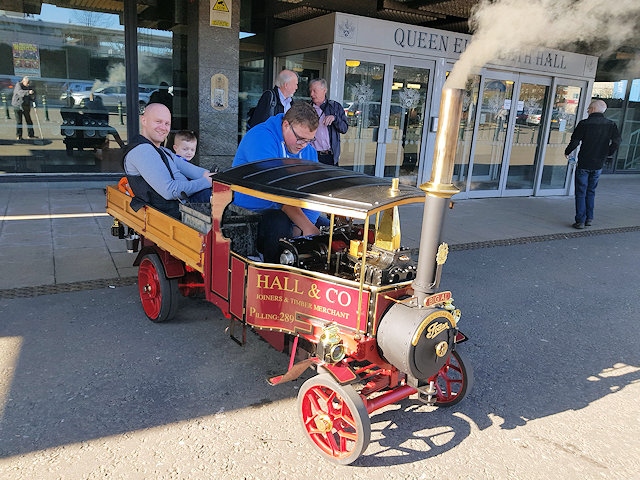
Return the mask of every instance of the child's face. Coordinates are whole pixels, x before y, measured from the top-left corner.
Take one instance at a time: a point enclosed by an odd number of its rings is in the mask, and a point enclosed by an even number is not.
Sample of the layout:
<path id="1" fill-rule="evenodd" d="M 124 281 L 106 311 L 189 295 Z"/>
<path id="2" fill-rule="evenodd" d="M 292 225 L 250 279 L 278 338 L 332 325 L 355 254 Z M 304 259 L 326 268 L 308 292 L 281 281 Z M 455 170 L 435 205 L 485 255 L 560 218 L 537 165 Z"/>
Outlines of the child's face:
<path id="1" fill-rule="evenodd" d="M 196 152 L 197 144 L 197 140 L 190 141 L 180 140 L 174 143 L 174 150 L 176 154 L 190 161 L 194 156 Z"/>

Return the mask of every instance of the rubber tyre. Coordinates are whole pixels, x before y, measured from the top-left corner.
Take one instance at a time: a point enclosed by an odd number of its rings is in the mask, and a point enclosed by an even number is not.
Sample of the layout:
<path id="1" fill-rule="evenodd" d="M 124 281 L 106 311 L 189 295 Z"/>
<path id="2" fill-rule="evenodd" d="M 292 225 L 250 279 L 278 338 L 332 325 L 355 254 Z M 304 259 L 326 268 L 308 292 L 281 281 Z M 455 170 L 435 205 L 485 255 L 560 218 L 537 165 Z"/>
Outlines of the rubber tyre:
<path id="1" fill-rule="evenodd" d="M 138 288 L 142 306 L 145 313 L 150 320 L 154 322 L 163 322 L 169 320 L 175 316 L 178 307 L 180 296 L 178 279 L 168 279 L 165 274 L 165 270 L 161 261 L 157 254 L 151 253 L 144 256 L 139 264 L 138 275 Z"/>
<path id="2" fill-rule="evenodd" d="M 461 401 L 472 390 L 474 381 L 473 370 L 466 356 L 457 349 L 452 351 L 446 363 L 441 368 L 436 375 L 430 378 L 428 383 L 434 380 L 437 391 L 436 400 L 432 403 L 437 406 L 448 407 L 455 405 Z"/>
<path id="3" fill-rule="evenodd" d="M 362 398 L 351 385 L 339 385 L 330 374 L 320 374 L 309 379 L 302 386 L 298 394 L 297 401 L 299 416 L 306 436 L 313 446 L 326 458 L 338 464 L 347 465 L 356 460 L 366 449 L 370 441 L 371 433 L 370 419 Z"/>

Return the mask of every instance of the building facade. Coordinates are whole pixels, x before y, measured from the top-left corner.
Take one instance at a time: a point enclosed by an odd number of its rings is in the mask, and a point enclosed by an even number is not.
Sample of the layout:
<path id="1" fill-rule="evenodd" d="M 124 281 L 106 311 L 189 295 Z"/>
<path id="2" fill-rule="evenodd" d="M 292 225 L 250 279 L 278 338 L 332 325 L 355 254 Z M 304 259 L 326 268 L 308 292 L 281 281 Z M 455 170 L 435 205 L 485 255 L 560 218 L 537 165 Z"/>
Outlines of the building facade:
<path id="1" fill-rule="evenodd" d="M 464 34 L 336 12 L 281 28 L 255 24 L 254 19 L 266 13 L 255 11 L 260 2 L 230 0 L 190 2 L 179 0 L 143 3 L 125 0 L 120 15 L 69 9 L 43 3 L 37 13 L 0 11 L 0 94 L 5 117 L 0 125 L 0 178 L 29 175 L 90 174 L 119 174 L 122 170 L 121 157 L 114 131 L 125 141 L 138 131 L 138 115 L 154 91 L 168 85 L 173 116 L 172 130 L 191 129 L 199 135 L 197 162 L 204 166 L 229 166 L 246 126 L 247 113 L 280 69 L 288 68 L 299 73 L 298 99 L 308 99 L 307 82 L 322 76 L 329 82 L 329 96 L 344 105 L 351 127 L 343 137 L 340 166 L 380 176 L 399 177 L 403 183 L 419 184 L 429 179 L 440 94 L 450 71 L 472 37 Z M 596 81 L 596 57 L 554 50 L 535 49 L 493 62 L 469 74 L 454 177 L 463 197 L 570 194 L 572 173 L 562 152 L 576 123 L 583 118 L 592 93 L 609 103 L 608 115 L 620 123 L 624 145 L 608 169 L 617 172 L 640 172 L 640 139 L 637 109 L 639 79 L 627 78 L 604 84 Z M 12 86 L 26 74 L 36 87 L 36 107 L 32 115 L 37 139 L 16 141 L 16 119 L 11 103 Z M 92 95 L 99 96 L 108 112 L 108 124 L 94 124 L 87 107 Z"/>

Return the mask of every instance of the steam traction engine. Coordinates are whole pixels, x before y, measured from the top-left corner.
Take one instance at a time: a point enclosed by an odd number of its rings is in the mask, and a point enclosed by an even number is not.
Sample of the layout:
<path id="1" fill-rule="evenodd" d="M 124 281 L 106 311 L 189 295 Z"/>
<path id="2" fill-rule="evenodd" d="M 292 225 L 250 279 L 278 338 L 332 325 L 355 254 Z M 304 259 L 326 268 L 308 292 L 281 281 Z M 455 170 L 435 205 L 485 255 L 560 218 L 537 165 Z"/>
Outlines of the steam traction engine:
<path id="1" fill-rule="evenodd" d="M 107 211 L 140 237 L 141 249 L 134 263 L 139 266 L 138 286 L 143 309 L 151 321 L 166 321 L 176 313 L 178 295 L 200 291 L 230 320 L 229 333 L 236 342 L 244 343 L 249 326 L 276 348 L 290 354 L 289 369 L 268 381 L 275 385 L 298 378 L 309 367 L 318 372 L 300 387 L 297 404 L 298 414 L 308 440 L 324 457 L 341 464 L 350 464 L 364 452 L 370 440 L 370 413 L 413 395 L 429 405 L 449 406 L 458 403 L 472 387 L 472 371 L 457 346 L 467 338 L 457 329 L 461 314 L 448 291 L 438 291 L 441 268 L 447 258 L 447 246 L 439 241 L 447 201 L 455 192 L 445 159 L 435 159 L 432 180 L 420 189 L 334 167 L 290 159 L 271 159 L 240 166 L 214 176 L 210 214 L 184 207 L 182 223 L 147 207 L 134 213 L 129 206 L 130 198 L 109 186 L 107 190 Z M 285 204 L 320 210 L 330 218 L 330 226 L 319 235 L 280 240 L 280 264 L 261 263 L 257 246 L 257 215 L 232 205 L 232 192 L 240 192 Z M 399 206 L 425 202 L 418 260 L 400 244 Z M 441 127 L 439 142 L 458 134 Z M 441 110 L 441 126 L 450 108 L 444 101 Z M 453 154 L 436 146 L 436 150 L 453 161 Z"/>

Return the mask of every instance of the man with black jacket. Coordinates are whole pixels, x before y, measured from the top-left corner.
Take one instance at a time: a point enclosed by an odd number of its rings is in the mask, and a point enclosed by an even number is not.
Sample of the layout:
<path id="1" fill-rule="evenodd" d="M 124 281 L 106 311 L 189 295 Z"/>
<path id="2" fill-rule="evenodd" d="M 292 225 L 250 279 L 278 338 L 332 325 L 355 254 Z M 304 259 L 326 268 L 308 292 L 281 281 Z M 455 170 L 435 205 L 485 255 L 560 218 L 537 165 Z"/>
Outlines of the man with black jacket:
<path id="1" fill-rule="evenodd" d="M 604 163 L 607 157 L 611 157 L 618 149 L 621 139 L 616 123 L 604 117 L 607 106 L 604 101 L 598 99 L 591 102 L 587 110 L 589 116 L 578 123 L 565 150 L 566 157 L 580 145 L 580 149 L 575 174 L 575 222 L 572 226 L 577 229 L 582 229 L 586 226 L 591 226 L 593 220 L 595 192 Z"/>
<path id="2" fill-rule="evenodd" d="M 312 144 L 318 153 L 318 158 L 321 163 L 332 165 L 338 165 L 340 154 L 340 134 L 346 134 L 348 127 L 348 122 L 342 105 L 338 102 L 327 99 L 326 95 L 327 91 L 327 84 L 325 79 L 318 78 L 310 81 L 309 90 L 311 99 L 311 103 L 319 117 L 319 125 L 316 135 L 316 139 Z"/>
<path id="3" fill-rule="evenodd" d="M 298 77 L 296 73 L 290 70 L 284 69 L 277 76 L 274 88 L 264 91 L 256 106 L 250 110 L 250 117 L 247 122 L 247 126 L 249 129 L 275 115 L 282 113 L 286 113 L 290 107 L 292 102 L 292 98 L 298 87 Z"/>

